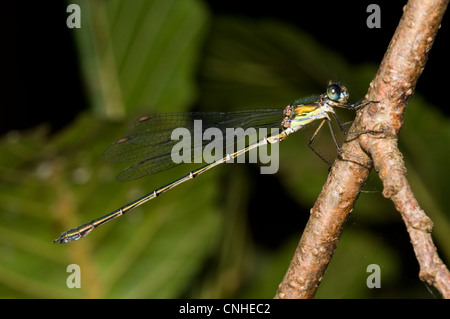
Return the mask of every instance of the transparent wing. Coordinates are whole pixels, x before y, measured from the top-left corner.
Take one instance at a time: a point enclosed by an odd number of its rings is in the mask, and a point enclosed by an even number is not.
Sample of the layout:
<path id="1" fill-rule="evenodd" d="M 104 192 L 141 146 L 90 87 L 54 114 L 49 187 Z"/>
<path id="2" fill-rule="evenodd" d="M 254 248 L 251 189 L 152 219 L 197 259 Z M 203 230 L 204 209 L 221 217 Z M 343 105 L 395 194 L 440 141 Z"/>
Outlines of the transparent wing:
<path id="1" fill-rule="evenodd" d="M 181 113 L 155 114 L 142 117 L 128 127 L 126 136 L 112 143 L 105 151 L 103 155 L 105 160 L 113 162 L 133 162 L 135 163 L 122 171 L 117 178 L 120 181 L 130 181 L 166 170 L 178 165 L 171 160 L 171 151 L 176 144 L 182 143 L 176 146 L 190 148 L 192 156 L 191 161 L 197 160 L 193 155 L 201 154 L 204 146 L 212 141 L 202 139 L 201 143 L 194 143 L 194 129 L 203 134 L 207 128 L 217 128 L 222 133 L 217 142 L 222 143 L 224 150 L 231 144 L 238 143 L 249 135 L 230 136 L 235 132 L 227 129 L 241 128 L 245 130 L 252 128 L 256 130 L 260 128 L 273 128 L 280 127 L 283 116 L 283 109 L 254 109 L 245 111 L 227 112 L 203 112 Z M 172 132 L 177 128 L 185 128 L 190 132 L 191 140 L 172 140 Z M 194 120 L 201 120 L 201 126 L 198 122 Z"/>

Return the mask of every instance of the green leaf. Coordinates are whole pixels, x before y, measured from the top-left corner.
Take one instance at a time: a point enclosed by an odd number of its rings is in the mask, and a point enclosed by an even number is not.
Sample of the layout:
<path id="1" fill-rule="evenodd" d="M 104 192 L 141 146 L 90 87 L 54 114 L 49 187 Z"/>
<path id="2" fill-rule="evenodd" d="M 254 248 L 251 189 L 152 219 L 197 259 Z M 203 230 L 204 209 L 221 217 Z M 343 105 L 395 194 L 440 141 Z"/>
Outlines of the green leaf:
<path id="1" fill-rule="evenodd" d="M 170 0 L 164 1 L 148 1 L 142 0 L 130 1 L 115 0 L 113 1 L 81 1 L 80 5 L 83 16 L 82 28 L 74 31 L 79 50 L 79 55 L 93 107 L 98 114 L 113 119 L 121 119 L 130 112 L 142 111 L 145 106 L 145 111 L 179 111 L 191 104 L 196 94 L 193 79 L 199 50 L 206 28 L 206 13 L 200 2 L 195 0 L 183 1 Z"/>

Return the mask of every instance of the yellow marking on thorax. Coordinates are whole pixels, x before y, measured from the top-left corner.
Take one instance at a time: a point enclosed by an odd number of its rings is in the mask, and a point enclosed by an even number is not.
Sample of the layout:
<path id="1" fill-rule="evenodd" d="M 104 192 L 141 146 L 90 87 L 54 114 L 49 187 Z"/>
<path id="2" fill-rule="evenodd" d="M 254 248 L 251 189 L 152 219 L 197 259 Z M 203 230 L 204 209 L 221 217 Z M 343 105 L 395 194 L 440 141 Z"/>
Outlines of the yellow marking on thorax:
<path id="1" fill-rule="evenodd" d="M 300 116 L 305 115 L 306 115 L 311 112 L 318 108 L 317 105 L 305 105 L 297 107 L 294 110 L 295 114 Z"/>

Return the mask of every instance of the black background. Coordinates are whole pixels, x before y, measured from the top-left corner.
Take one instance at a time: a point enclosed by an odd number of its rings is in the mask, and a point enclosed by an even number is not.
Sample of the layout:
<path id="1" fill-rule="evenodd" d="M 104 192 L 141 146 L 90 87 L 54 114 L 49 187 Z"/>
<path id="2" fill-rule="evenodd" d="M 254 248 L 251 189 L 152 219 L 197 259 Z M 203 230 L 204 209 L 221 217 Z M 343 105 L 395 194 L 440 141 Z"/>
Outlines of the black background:
<path id="1" fill-rule="evenodd" d="M 66 11 L 67 3 L 63 1 L 16 1 L 3 4 L 1 22 L 2 40 L 6 55 L 2 60 L 2 96 L 0 122 L 0 134 L 13 129 L 23 129 L 35 126 L 43 122 L 49 122 L 54 131 L 59 129 L 71 122 L 80 111 L 87 108 L 86 99 L 83 92 L 74 43 L 69 30 L 66 26 Z M 214 16 L 221 15 L 235 15 L 258 19 L 277 19 L 299 27 L 311 34 L 319 41 L 323 41 L 332 49 L 339 52 L 351 63 L 360 63 L 369 62 L 380 63 L 390 40 L 401 17 L 405 1 L 311 1 L 297 9 L 295 2 L 289 1 L 264 2 L 231 0 L 225 1 L 212 0 L 207 2 Z M 447 82 L 445 78 L 450 71 L 447 46 L 449 35 L 448 18 L 444 17 L 441 29 L 429 56 L 429 60 L 415 90 L 424 94 L 429 101 L 441 109 L 444 113 L 449 114 L 446 104 L 446 94 Z M 371 3 L 377 3 L 381 9 L 381 29 L 362 28 L 355 30 L 353 25 L 364 25 L 368 15 L 366 8 Z M 336 26 L 332 29 L 328 28 L 330 20 Z M 354 42 L 356 32 L 358 41 Z"/>

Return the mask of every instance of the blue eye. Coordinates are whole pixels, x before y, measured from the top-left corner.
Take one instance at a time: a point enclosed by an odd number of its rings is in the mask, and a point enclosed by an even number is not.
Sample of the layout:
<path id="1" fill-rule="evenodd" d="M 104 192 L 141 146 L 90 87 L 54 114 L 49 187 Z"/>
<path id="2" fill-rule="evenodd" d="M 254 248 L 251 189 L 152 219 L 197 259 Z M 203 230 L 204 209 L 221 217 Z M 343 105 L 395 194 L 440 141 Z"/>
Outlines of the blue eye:
<path id="1" fill-rule="evenodd" d="M 341 89 L 340 85 L 336 84 L 332 84 L 328 86 L 327 91 L 327 95 L 330 99 L 335 101 L 339 99 L 341 94 Z"/>

